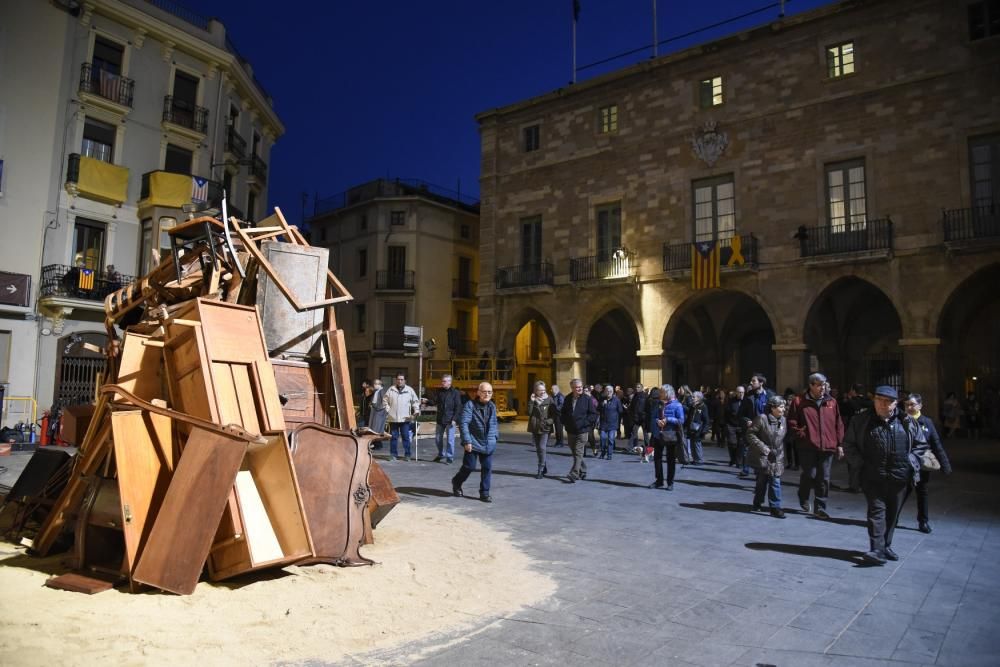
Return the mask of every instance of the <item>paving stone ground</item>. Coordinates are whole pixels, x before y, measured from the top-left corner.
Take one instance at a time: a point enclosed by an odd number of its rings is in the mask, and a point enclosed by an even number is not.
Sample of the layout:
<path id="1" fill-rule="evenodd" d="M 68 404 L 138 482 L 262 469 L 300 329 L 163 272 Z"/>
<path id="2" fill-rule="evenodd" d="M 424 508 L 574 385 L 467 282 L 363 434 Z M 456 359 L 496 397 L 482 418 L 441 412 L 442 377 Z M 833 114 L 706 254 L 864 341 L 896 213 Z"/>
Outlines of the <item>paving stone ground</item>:
<path id="1" fill-rule="evenodd" d="M 956 472 L 947 479 L 938 474 L 930 485 L 932 535 L 917 532 L 915 497 L 906 505 L 893 543 L 902 560 L 883 567 L 862 567 L 859 556 L 868 548 L 864 496 L 832 490 L 829 521 L 818 520 L 797 509 L 798 471 L 786 471 L 783 480 L 786 520 L 750 512 L 753 481 L 739 480 L 722 447 L 706 446 L 707 466 L 679 468 L 674 492 L 645 488 L 653 478 L 652 465 L 618 453 L 611 462 L 588 458 L 589 479 L 572 485 L 558 478 L 570 468 L 569 448 L 548 448 L 550 477 L 535 480 L 535 456 L 522 422 L 505 425 L 494 464 L 493 505 L 477 501 L 478 472 L 465 484 L 466 499 L 450 496 L 450 479 L 458 466 L 430 463 L 435 447 L 423 440 L 419 462 L 384 462 L 403 501 L 454 508 L 507 532 L 559 585 L 553 598 L 508 617 L 484 619 L 481 627 L 460 637 L 445 628 L 429 640 L 357 660 L 426 665 L 722 665 L 761 666 L 1000 665 L 1000 441 L 948 442 Z M 846 487 L 846 467 L 835 465 L 834 485 Z"/>
<path id="2" fill-rule="evenodd" d="M 553 598 L 509 616 L 483 619 L 479 628 L 459 634 L 446 627 L 424 641 L 358 658 L 350 664 L 485 665 L 720 665 L 793 667 L 942 665 L 1000 666 L 1000 441 L 947 443 L 956 471 L 950 478 L 936 477 L 931 483 L 931 536 L 916 531 L 915 498 L 905 507 L 894 545 L 902 560 L 883 567 L 862 567 L 858 557 L 868 547 L 863 496 L 832 491 L 827 522 L 798 512 L 796 497 L 798 472 L 786 471 L 783 483 L 787 520 L 751 513 L 752 481 L 738 479 L 722 448 L 706 446 L 707 466 L 679 469 L 674 492 L 647 489 L 653 468 L 631 455 L 617 454 L 611 462 L 588 458 L 589 479 L 571 485 L 559 478 L 571 467 L 568 448 L 549 448 L 549 478 L 534 480 L 535 456 L 522 423 L 504 425 L 494 468 L 493 505 L 477 501 L 478 472 L 466 483 L 467 499 L 450 496 L 450 479 L 458 467 L 429 462 L 435 449 L 424 440 L 418 462 L 385 462 L 386 448 L 377 453 L 405 502 L 452 508 L 507 532 L 559 585 Z M 0 482 L 10 485 L 26 455 L 0 458 L 9 469 Z M 836 465 L 833 483 L 845 486 L 845 467 Z"/>

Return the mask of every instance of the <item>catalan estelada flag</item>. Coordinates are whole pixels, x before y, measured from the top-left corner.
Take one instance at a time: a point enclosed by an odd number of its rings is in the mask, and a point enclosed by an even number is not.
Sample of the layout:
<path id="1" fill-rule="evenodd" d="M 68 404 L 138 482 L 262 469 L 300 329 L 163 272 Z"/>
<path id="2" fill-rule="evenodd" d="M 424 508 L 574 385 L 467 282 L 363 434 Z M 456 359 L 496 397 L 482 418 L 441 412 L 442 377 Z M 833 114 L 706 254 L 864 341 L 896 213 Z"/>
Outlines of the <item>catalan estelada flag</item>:
<path id="1" fill-rule="evenodd" d="M 692 289 L 697 290 L 715 287 L 720 287 L 720 254 L 717 240 L 692 243 L 691 267 Z"/>
<path id="2" fill-rule="evenodd" d="M 78 272 L 78 288 L 84 290 L 90 290 L 94 289 L 95 275 L 95 270 L 84 268 L 80 268 Z"/>

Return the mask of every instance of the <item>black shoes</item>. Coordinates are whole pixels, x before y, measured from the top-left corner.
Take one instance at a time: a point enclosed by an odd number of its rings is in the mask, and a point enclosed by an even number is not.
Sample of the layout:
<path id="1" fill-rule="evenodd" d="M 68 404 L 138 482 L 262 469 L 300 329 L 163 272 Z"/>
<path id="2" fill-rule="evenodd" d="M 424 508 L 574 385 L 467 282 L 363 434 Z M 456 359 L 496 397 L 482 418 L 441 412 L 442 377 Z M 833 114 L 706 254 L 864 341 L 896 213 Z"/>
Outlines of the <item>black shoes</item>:
<path id="1" fill-rule="evenodd" d="M 535 476 L 535 479 L 543 479 L 544 475 L 542 470 L 539 470 Z"/>
<path id="2" fill-rule="evenodd" d="M 444 458 L 440 455 L 439 455 L 435 457 L 434 456 L 433 462 L 438 463 L 436 462 L 441 462 L 443 459 Z"/>
<path id="3" fill-rule="evenodd" d="M 453 496 L 456 497 L 464 497 L 464 494 L 460 486 L 453 484 Z"/>
<path id="4" fill-rule="evenodd" d="M 752 512 L 761 512 L 763 509 L 761 505 L 754 504 L 753 506 L 752 504 Z"/>
<path id="5" fill-rule="evenodd" d="M 829 514 L 822 508 L 816 508 L 813 514 L 817 519 L 821 519 L 825 520 L 830 518 Z"/>
<path id="6" fill-rule="evenodd" d="M 576 483 L 576 478 L 572 476 L 567 476 L 567 482 L 572 484 L 575 483 Z"/>
<path id="7" fill-rule="evenodd" d="M 918 530 L 923 533 L 928 534 L 932 533 L 932 529 L 929 523 L 925 521 L 919 523 Z"/>
<path id="8" fill-rule="evenodd" d="M 884 557 L 890 561 L 899 561 L 899 555 L 890 547 L 886 547 L 884 550 Z"/>
<path id="9" fill-rule="evenodd" d="M 653 481 L 655 482 L 649 484 L 646 488 L 654 489 L 663 488 L 663 486 L 662 482 L 657 482 Z"/>
<path id="10" fill-rule="evenodd" d="M 491 496 L 487 495 L 485 496 L 480 496 L 479 500 L 485 503 L 492 503 L 493 501 Z"/>
<path id="11" fill-rule="evenodd" d="M 786 518 L 784 511 L 780 508 L 770 508 L 770 516 L 775 518 L 782 519 Z"/>
<path id="12" fill-rule="evenodd" d="M 804 513 L 808 513 L 811 511 L 811 507 L 810 503 L 807 499 L 806 501 L 800 501 L 800 508 Z"/>
<path id="13" fill-rule="evenodd" d="M 880 551 L 873 550 L 864 554 L 862 557 L 863 562 L 869 565 L 876 565 L 881 566 L 886 563 L 886 559 Z"/>
<path id="14" fill-rule="evenodd" d="M 673 483 L 668 483 L 666 487 L 666 490 L 669 491 L 673 491 L 674 486 Z"/>

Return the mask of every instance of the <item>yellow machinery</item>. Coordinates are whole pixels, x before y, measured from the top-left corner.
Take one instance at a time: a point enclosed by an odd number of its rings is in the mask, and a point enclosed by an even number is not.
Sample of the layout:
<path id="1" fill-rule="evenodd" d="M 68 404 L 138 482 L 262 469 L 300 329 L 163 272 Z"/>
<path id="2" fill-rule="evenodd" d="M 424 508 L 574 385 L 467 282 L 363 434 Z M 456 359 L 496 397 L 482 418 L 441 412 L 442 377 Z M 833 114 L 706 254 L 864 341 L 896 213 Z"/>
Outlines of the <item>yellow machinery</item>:
<path id="1" fill-rule="evenodd" d="M 480 381 L 490 382 L 494 390 L 493 398 L 497 406 L 498 419 L 505 420 L 515 419 L 517 412 L 510 404 L 510 396 L 516 389 L 514 368 L 515 358 L 473 357 L 461 357 L 441 360 L 433 359 L 425 360 L 424 375 L 424 385 L 430 390 L 440 386 L 441 378 L 449 373 L 453 379 L 453 386 L 468 395 L 470 399 L 474 398 Z"/>

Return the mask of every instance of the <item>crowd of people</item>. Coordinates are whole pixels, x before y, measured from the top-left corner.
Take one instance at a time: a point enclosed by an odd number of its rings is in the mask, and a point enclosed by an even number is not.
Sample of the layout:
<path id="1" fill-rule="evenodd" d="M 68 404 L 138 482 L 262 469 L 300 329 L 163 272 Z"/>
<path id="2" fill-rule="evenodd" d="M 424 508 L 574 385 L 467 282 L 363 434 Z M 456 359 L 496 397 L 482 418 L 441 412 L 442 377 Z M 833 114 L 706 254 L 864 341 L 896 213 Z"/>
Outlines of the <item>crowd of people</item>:
<path id="1" fill-rule="evenodd" d="M 570 447 L 572 463 L 563 480 L 570 484 L 587 478 L 587 457 L 611 461 L 615 456 L 632 455 L 653 466 L 650 488 L 673 490 L 678 465 L 703 466 L 707 441 L 727 449 L 729 466 L 737 468 L 738 477 L 756 479 L 751 512 L 768 511 L 774 518 L 785 519 L 781 481 L 786 470 L 799 471 L 798 502 L 801 511 L 826 520 L 833 461 L 844 460 L 848 468 L 848 492 L 864 493 L 868 506 L 869 550 L 862 559 L 875 566 L 899 558 L 892 548 L 893 531 L 907 496 L 916 493 L 919 531 L 931 533 L 927 485 L 934 470 L 949 475 L 952 469 L 934 421 L 922 413 L 924 403 L 920 394 L 900 393 L 891 386 L 878 386 L 869 394 L 862 385 L 853 386 L 839 399 L 824 374 L 813 372 L 801 394 L 789 389 L 781 396 L 767 387 L 767 377 L 755 372 L 746 384 L 730 391 L 665 384 L 659 387 L 590 385 L 572 379 L 567 395 L 558 386 L 535 382 L 527 407 L 527 425 L 537 456 L 536 479 L 549 476 L 548 448 Z M 476 469 L 480 469 L 480 500 L 492 502 L 490 491 L 492 460 L 499 437 L 492 385 L 482 381 L 473 400 L 466 400 L 445 375 L 439 388 L 421 401 L 401 373 L 387 390 L 376 380 L 362 400 L 368 402 L 367 423 L 373 430 L 390 432 L 390 460 L 397 460 L 400 441 L 408 461 L 415 417 L 428 402 L 436 408 L 436 462 L 453 463 L 458 438 L 463 463 L 452 479 L 452 494 L 463 497 L 463 484 Z"/>

